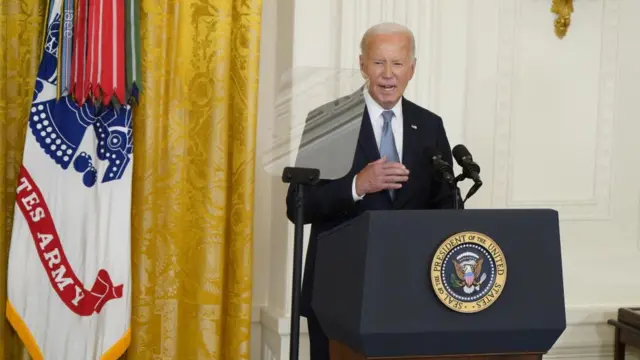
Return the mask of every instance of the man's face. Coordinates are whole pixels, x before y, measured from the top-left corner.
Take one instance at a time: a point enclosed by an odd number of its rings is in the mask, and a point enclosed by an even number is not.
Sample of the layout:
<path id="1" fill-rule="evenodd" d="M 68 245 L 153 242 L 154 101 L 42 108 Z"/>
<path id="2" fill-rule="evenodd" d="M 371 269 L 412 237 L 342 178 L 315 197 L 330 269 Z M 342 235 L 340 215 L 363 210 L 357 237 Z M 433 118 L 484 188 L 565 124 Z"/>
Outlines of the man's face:
<path id="1" fill-rule="evenodd" d="M 403 94 L 408 83 L 414 75 L 415 67 L 415 61 L 411 52 L 411 40 L 408 34 L 400 33 L 395 34 L 379 34 L 369 37 L 365 48 L 365 52 L 360 57 L 360 69 L 369 82 L 369 90 L 371 95 L 383 108 L 390 109 L 397 103 Z"/>

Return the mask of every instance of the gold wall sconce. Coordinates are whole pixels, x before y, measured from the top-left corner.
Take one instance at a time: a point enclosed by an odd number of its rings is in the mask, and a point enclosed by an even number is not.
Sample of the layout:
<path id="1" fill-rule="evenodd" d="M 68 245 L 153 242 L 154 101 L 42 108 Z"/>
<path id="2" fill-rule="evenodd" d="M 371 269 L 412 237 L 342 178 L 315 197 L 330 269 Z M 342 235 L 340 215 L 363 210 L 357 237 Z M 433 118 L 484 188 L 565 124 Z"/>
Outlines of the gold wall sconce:
<path id="1" fill-rule="evenodd" d="M 555 28 L 555 33 L 558 38 L 562 39 L 566 35 L 571 22 L 571 15 L 574 11 L 573 4 L 573 0 L 552 0 L 552 6 L 551 11 L 556 14 L 556 18 L 554 22 Z"/>

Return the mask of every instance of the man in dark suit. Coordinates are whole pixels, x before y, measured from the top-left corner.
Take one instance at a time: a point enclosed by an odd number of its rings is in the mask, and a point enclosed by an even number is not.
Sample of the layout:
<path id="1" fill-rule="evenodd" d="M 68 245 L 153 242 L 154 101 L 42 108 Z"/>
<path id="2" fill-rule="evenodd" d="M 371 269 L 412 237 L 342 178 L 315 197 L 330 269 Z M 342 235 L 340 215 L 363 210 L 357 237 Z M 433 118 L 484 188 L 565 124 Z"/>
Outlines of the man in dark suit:
<path id="1" fill-rule="evenodd" d="M 386 23 L 371 27 L 364 35 L 361 44 L 360 67 L 367 84 L 361 91 L 323 106 L 343 107 L 337 113 L 360 107 L 362 111 L 360 131 L 351 171 L 343 177 L 333 180 L 322 180 L 305 193 L 304 224 L 312 224 L 307 252 L 302 290 L 300 314 L 307 318 L 311 352 L 311 360 L 329 360 L 328 340 L 321 328 L 310 305 L 312 299 L 314 268 L 318 234 L 330 229 L 368 210 L 409 209 L 441 209 L 454 207 L 453 192 L 440 178 L 423 154 L 426 147 L 437 148 L 442 154 L 445 161 L 452 165 L 451 150 L 442 119 L 438 116 L 406 99 L 403 94 L 415 71 L 415 43 L 411 31 L 401 25 Z M 290 186 L 287 197 L 287 217 L 294 222 L 295 208 L 295 188 Z"/>

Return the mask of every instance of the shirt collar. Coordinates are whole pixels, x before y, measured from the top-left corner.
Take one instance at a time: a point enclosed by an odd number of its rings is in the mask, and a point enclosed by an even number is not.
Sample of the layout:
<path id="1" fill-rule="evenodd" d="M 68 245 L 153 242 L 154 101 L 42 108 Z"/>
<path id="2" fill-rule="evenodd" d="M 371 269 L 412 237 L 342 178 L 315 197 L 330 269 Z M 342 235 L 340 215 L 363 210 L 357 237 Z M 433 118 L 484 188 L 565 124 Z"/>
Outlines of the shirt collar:
<path id="1" fill-rule="evenodd" d="M 376 102 L 371 95 L 369 91 L 367 85 L 363 89 L 365 103 L 367 107 L 371 120 L 377 119 L 382 113 L 385 109 Z M 397 119 L 402 115 L 402 97 L 391 110 L 392 110 Z"/>

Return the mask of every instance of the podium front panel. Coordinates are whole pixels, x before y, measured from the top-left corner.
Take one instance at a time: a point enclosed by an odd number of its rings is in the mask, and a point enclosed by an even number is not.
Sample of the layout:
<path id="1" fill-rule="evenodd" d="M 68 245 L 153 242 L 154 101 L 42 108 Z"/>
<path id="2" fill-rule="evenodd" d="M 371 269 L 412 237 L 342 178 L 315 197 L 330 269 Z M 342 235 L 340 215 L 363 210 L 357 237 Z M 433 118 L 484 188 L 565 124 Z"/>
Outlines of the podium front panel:
<path id="1" fill-rule="evenodd" d="M 557 212 L 550 210 L 443 210 L 404 211 L 371 211 L 323 235 L 319 241 L 313 307 L 328 335 L 369 356 L 435 355 L 480 353 L 547 352 L 566 327 L 560 241 Z M 449 272 L 441 280 L 448 286 L 461 286 L 469 292 L 447 288 L 449 294 L 463 294 L 464 302 L 445 294 L 442 301 L 434 288 L 431 267 L 439 249 L 447 239 L 455 235 L 477 233 L 495 243 L 500 251 L 489 254 L 487 248 L 471 244 L 466 248 L 477 251 L 454 250 L 446 254 Z M 473 260 L 474 253 L 481 254 L 485 262 L 470 286 L 465 285 L 462 273 L 466 258 Z M 497 298 L 479 282 L 483 274 L 485 282 L 495 284 L 500 269 L 503 285 Z"/>

